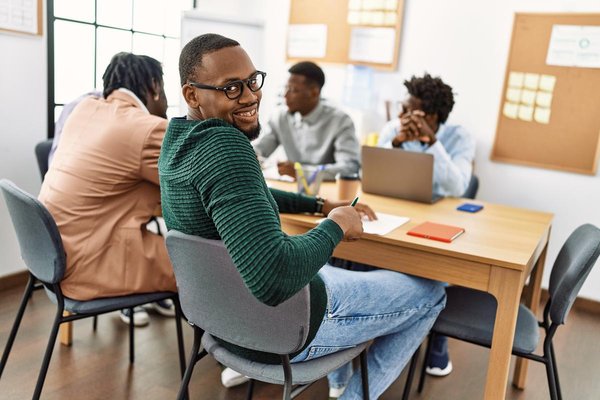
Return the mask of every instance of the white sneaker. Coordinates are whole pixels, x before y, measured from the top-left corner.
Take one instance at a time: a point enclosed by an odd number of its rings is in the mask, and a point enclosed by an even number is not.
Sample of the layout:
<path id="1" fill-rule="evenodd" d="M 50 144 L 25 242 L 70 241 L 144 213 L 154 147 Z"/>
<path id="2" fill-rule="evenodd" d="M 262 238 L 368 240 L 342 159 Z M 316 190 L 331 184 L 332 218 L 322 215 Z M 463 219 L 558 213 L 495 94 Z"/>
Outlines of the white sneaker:
<path id="1" fill-rule="evenodd" d="M 133 309 L 133 322 L 136 327 L 144 326 L 149 324 L 149 317 L 147 313 L 143 308 L 138 306 Z M 129 324 L 130 322 L 130 316 L 129 309 L 122 309 L 120 312 L 120 318 L 124 323 Z"/>
<path id="2" fill-rule="evenodd" d="M 346 386 L 339 388 L 329 388 L 329 399 L 338 399 L 342 395 L 346 388 Z"/>
<path id="3" fill-rule="evenodd" d="M 452 362 L 450 361 L 449 360 L 445 368 L 435 367 L 426 367 L 426 374 L 439 377 L 443 377 L 448 375 L 452 372 L 453 368 Z"/>
<path id="4" fill-rule="evenodd" d="M 249 381 L 248 377 L 228 367 L 222 371 L 221 376 L 221 381 L 224 387 L 229 388 L 240 385 Z"/>
<path id="5" fill-rule="evenodd" d="M 147 308 L 154 311 L 163 316 L 171 317 L 175 317 L 176 313 L 175 312 L 175 307 L 173 301 L 169 299 L 159 301 L 143 305 Z"/>

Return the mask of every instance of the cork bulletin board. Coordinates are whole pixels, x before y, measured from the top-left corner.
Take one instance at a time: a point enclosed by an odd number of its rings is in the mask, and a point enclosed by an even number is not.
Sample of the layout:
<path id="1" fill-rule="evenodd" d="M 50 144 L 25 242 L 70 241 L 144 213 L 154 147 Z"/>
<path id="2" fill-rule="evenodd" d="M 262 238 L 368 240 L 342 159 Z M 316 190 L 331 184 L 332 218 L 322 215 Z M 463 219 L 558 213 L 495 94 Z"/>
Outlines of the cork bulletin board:
<path id="1" fill-rule="evenodd" d="M 502 94 L 495 140 L 491 156 L 493 160 L 594 175 L 596 171 L 600 145 L 600 14 L 532 14 L 524 13 L 515 15 L 512 38 Z"/>
<path id="2" fill-rule="evenodd" d="M 316 62 L 337 63 L 369 66 L 381 70 L 391 71 L 397 69 L 404 0 L 291 0 L 287 47 L 287 61 L 292 62 L 311 60 Z"/>

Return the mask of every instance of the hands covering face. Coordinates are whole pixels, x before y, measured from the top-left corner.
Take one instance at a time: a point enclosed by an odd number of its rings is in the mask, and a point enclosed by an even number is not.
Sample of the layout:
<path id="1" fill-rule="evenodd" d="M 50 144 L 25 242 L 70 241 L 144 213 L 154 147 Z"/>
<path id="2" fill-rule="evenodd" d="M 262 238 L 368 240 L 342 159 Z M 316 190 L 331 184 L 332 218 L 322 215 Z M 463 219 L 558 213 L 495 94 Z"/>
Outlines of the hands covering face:
<path id="1" fill-rule="evenodd" d="M 400 130 L 394 139 L 392 144 L 399 145 L 406 141 L 418 140 L 424 143 L 427 143 L 432 146 L 436 141 L 435 130 L 427 120 L 425 112 L 421 110 L 415 110 L 404 112 L 399 116 L 401 123 Z"/>

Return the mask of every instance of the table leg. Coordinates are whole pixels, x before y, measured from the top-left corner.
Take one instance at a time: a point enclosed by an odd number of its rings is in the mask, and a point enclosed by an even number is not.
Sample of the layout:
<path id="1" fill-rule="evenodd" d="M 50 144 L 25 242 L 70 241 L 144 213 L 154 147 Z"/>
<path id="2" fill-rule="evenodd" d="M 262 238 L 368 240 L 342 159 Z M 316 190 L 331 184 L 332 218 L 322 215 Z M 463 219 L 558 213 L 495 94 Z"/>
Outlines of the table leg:
<path id="1" fill-rule="evenodd" d="M 70 346 L 72 343 L 72 333 L 73 329 L 72 326 L 73 322 L 67 322 L 60 325 L 59 331 L 60 343 L 66 346 Z M 63 311 L 63 316 L 68 316 L 72 314 L 68 311 Z"/>
<path id="2" fill-rule="evenodd" d="M 505 398 L 513 341 L 523 280 L 522 272 L 505 268 L 492 267 L 490 274 L 490 281 L 488 292 L 496 298 L 498 303 L 495 320 L 495 324 L 489 358 L 484 399 L 501 399 Z"/>
<path id="3" fill-rule="evenodd" d="M 536 316 L 537 314 L 540 304 L 541 292 L 541 285 L 547 250 L 547 243 L 530 275 L 529 283 L 525 291 L 523 302 Z M 513 379 L 513 385 L 520 389 L 524 389 L 527 375 L 528 364 L 528 360 L 519 356 L 516 361 Z"/>

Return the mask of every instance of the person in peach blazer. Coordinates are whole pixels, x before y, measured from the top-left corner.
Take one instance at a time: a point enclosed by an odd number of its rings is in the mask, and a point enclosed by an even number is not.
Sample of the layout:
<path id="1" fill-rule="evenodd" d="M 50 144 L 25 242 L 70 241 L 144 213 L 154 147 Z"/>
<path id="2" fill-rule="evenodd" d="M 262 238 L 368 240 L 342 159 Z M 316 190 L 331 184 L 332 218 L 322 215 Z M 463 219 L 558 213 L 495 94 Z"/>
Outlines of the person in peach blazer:
<path id="1" fill-rule="evenodd" d="M 176 284 L 163 237 L 147 231 L 146 224 L 160 206 L 160 195 L 157 163 L 167 123 L 166 116 L 167 101 L 164 91 L 161 64 L 153 58 L 126 53 L 119 53 L 113 57 L 103 77 L 104 85 L 103 98 L 86 98 L 73 110 L 64 127 L 61 140 L 43 183 L 39 198 L 55 219 L 62 237 L 67 257 L 66 274 L 60 286 L 67 297 L 79 300 L 157 291 L 176 291 Z"/>

